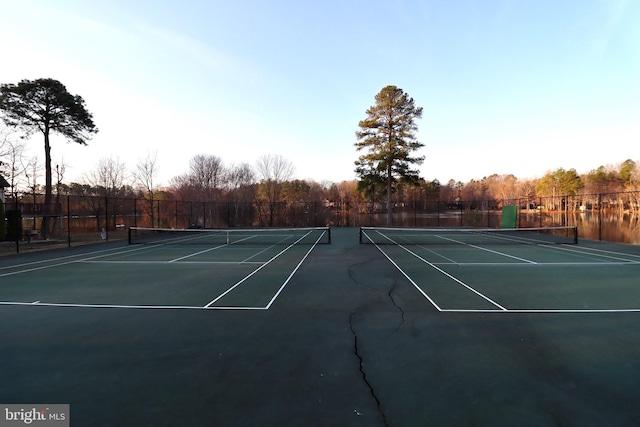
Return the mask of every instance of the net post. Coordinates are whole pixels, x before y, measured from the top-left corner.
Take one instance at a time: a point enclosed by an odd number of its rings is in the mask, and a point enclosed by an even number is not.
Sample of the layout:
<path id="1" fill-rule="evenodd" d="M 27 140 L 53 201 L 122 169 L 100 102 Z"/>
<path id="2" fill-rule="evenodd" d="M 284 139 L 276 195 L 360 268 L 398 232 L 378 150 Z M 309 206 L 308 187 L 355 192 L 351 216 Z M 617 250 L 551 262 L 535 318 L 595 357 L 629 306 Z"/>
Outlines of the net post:
<path id="1" fill-rule="evenodd" d="M 574 244 L 578 244 L 578 228 L 576 225 L 573 229 L 573 238 Z"/>
<path id="2" fill-rule="evenodd" d="M 129 227 L 128 230 L 128 244 L 132 245 L 132 227 Z"/>
<path id="3" fill-rule="evenodd" d="M 362 227 L 359 227 L 359 243 L 361 244 L 363 243 L 362 234 L 363 234 Z"/>
<path id="4" fill-rule="evenodd" d="M 328 244 L 331 244 L 332 243 L 331 238 L 331 227 L 329 227 L 327 228 L 328 238 Z"/>

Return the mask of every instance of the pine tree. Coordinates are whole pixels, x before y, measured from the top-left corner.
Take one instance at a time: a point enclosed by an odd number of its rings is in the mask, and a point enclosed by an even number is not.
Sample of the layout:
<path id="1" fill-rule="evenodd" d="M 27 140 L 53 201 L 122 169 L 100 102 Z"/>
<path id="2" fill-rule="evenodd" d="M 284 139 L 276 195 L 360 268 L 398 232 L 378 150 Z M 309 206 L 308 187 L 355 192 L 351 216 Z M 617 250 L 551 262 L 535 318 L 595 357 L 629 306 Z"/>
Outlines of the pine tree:
<path id="1" fill-rule="evenodd" d="M 44 138 L 45 164 L 45 204 L 50 205 L 52 201 L 52 179 L 50 133 L 55 132 L 70 140 L 82 145 L 86 145 L 86 141 L 98 131 L 93 121 L 92 114 L 86 109 L 84 100 L 80 96 L 70 94 L 62 83 L 53 79 L 38 79 L 33 81 L 23 80 L 16 85 L 12 84 L 0 84 L 0 109 L 3 114 L 2 118 L 7 125 L 19 129 L 29 136 L 33 133 L 41 133 Z M 43 225 L 43 235 L 48 234 L 46 216 Z"/>
<path id="2" fill-rule="evenodd" d="M 409 180 L 418 179 L 418 171 L 411 168 L 413 164 L 420 165 L 424 160 L 424 156 L 418 157 L 412 157 L 412 153 L 425 145 L 416 140 L 417 125 L 414 120 L 421 118 L 423 109 L 415 106 L 414 100 L 401 89 L 391 85 L 383 88 L 375 97 L 376 103 L 367 110 L 367 118 L 359 122 L 360 131 L 355 133 L 358 141 L 355 145 L 358 151 L 367 150 L 366 154 L 361 155 L 356 162 L 356 173 L 363 179 L 370 181 L 372 176 L 378 176 L 386 183 L 387 203 L 387 225 L 392 225 L 392 199 L 393 185 L 397 177 Z"/>

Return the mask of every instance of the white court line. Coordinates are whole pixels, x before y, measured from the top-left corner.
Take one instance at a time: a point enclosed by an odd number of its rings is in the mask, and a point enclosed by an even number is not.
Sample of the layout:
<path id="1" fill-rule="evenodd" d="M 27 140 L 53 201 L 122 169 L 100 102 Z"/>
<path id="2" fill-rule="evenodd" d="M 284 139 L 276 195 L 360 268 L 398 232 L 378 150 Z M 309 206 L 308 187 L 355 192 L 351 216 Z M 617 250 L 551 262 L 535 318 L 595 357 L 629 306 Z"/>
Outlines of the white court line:
<path id="1" fill-rule="evenodd" d="M 252 276 L 265 267 L 281 255 L 287 251 L 297 243 L 306 237 L 306 236 L 312 232 L 310 231 L 304 235 L 281 251 L 258 268 L 246 276 L 217 297 L 203 307 L 209 307 L 216 303 L 219 300 L 232 291 L 241 284 L 247 280 Z"/>
<path id="2" fill-rule="evenodd" d="M 421 294 L 433 305 L 435 309 L 441 312 L 442 310 L 430 296 L 425 293 L 407 273 L 403 271 L 397 263 L 388 255 L 381 249 L 379 245 L 372 240 L 366 232 L 362 232 L 380 252 L 401 272 L 418 291 Z M 380 234 L 381 235 L 392 242 L 397 243 L 385 235 Z"/>
<path id="3" fill-rule="evenodd" d="M 588 256 L 592 258 L 601 259 L 612 259 L 616 260 L 621 261 L 628 264 L 635 264 L 640 263 L 640 256 L 632 254 L 628 254 L 617 252 L 585 247 L 576 248 L 562 247 L 555 248 L 551 247 L 550 249 L 555 249 L 561 251 L 570 252 Z M 626 257 L 639 258 L 638 261 L 634 261 Z M 590 251 L 601 252 L 603 253 L 594 253 Z M 608 254 L 614 254 L 612 255 L 606 255 Z M 617 255 L 619 256 L 612 256 Z"/>
<path id="4" fill-rule="evenodd" d="M 507 309 L 466 284 L 460 280 L 411 251 L 404 246 L 387 237 L 392 242 L 431 267 L 442 274 L 456 282 L 477 295 L 491 304 L 496 306 L 501 310 L 506 311 Z M 403 271 L 378 245 L 365 233 L 365 236 L 385 255 L 408 280 L 440 311 L 442 311 L 432 299 L 410 278 L 408 274 Z"/>
<path id="5" fill-rule="evenodd" d="M 21 270 L 7 273 L 0 274 L 0 277 L 10 276 L 35 271 L 67 265 L 75 263 L 85 262 L 107 256 L 124 254 L 125 253 L 137 251 L 144 249 L 145 248 L 136 248 L 128 250 L 110 253 L 82 259 L 77 259 L 54 264 L 31 268 Z M 76 258 L 96 253 L 101 253 L 114 250 L 112 248 L 107 250 L 97 251 L 84 254 L 75 255 L 51 259 L 44 261 L 40 261 L 11 266 L 13 268 L 42 263 L 72 258 Z"/>
<path id="6" fill-rule="evenodd" d="M 176 309 L 177 310 L 258 310 L 258 311 L 267 309 L 264 307 L 238 306 L 229 307 L 221 306 L 212 307 L 192 306 L 150 305 L 127 305 L 105 304 L 86 304 L 64 303 L 43 303 L 38 301 L 29 303 L 23 302 L 8 302 L 0 301 L 0 306 L 21 306 L 56 307 L 83 308 L 133 309 L 160 310 Z"/>
<path id="7" fill-rule="evenodd" d="M 579 314 L 583 313 L 587 314 L 592 313 L 636 313 L 640 312 L 640 309 L 510 309 L 506 310 L 476 309 L 443 309 L 442 312 L 457 313 L 512 313 L 516 314 L 520 313 L 529 314 L 554 314 L 558 313 Z"/>
<path id="8" fill-rule="evenodd" d="M 215 247 L 206 249 L 201 251 L 181 257 L 168 261 L 170 263 L 178 262 L 179 261 L 195 256 L 212 251 L 219 249 L 226 246 L 227 245 L 221 245 Z"/>
<path id="9" fill-rule="evenodd" d="M 425 246 L 421 245 L 419 245 L 420 248 L 429 252 L 435 255 L 448 261 L 449 261 L 449 264 L 457 264 L 459 265 L 460 263 L 439 253 Z"/>
<path id="10" fill-rule="evenodd" d="M 253 264 L 259 265 L 264 263 L 259 261 L 248 261 L 244 260 L 240 261 L 182 261 L 178 262 L 166 261 L 138 261 L 116 260 L 108 260 L 104 261 L 92 260 L 81 260 L 75 262 L 80 263 L 107 264 L 122 264 L 157 265 L 171 264 L 182 265 L 200 265 L 198 264 L 207 265 L 230 265 Z"/>
<path id="11" fill-rule="evenodd" d="M 483 294 L 476 290 L 459 279 L 443 270 L 402 245 L 398 245 L 403 249 L 436 270 L 477 295 L 483 299 L 499 308 L 501 310 L 506 311 L 507 309 Z"/>
<path id="12" fill-rule="evenodd" d="M 99 308 L 142 309 L 151 310 L 156 309 L 165 310 L 169 309 L 214 310 L 265 310 L 269 307 L 235 306 L 189 306 L 163 305 L 134 305 L 98 304 L 52 303 L 44 303 L 37 301 L 27 303 L 23 302 L 16 302 L 0 301 L 1 306 L 30 306 L 53 307 Z M 0 277 L 75 263 L 153 264 L 169 264 L 171 261 L 97 261 L 97 259 L 106 256 L 117 255 L 144 250 L 155 251 L 159 248 L 142 247 L 133 249 L 121 250 L 114 248 L 50 259 L 6 267 L 11 268 L 73 258 L 77 258 L 88 255 L 109 252 L 105 254 L 81 259 L 75 259 L 50 265 L 32 268 L 0 275 Z M 306 237 L 310 231 L 265 263 L 261 262 L 253 262 L 245 260 L 237 262 L 204 262 L 182 261 L 178 264 L 253 264 L 261 266 L 240 282 L 242 282 Z M 284 284 L 279 290 L 276 296 L 283 290 Z M 211 304 L 220 299 L 222 295 L 210 303 Z M 287 280 L 286 284 L 294 274 L 292 273 Z M 270 301 L 269 306 L 273 303 L 275 297 Z M 309 250 L 303 259 L 307 257 L 311 250 Z M 294 271 L 298 269 L 302 262 L 300 262 Z M 323 234 L 316 243 L 322 238 Z M 225 294 L 231 291 L 229 289 Z"/>
<path id="13" fill-rule="evenodd" d="M 178 262 L 188 258 L 192 257 L 209 252 L 222 248 L 229 247 L 231 244 L 222 245 L 207 249 L 191 254 L 171 260 L 170 263 Z M 290 235 L 283 238 L 277 243 L 265 248 L 249 257 L 243 261 L 247 261 L 258 256 L 264 252 L 269 250 L 275 246 L 283 242 L 291 237 Z M 245 238 L 237 241 L 242 242 L 256 237 L 257 236 L 250 236 Z"/>
<path id="14" fill-rule="evenodd" d="M 640 313 L 640 308 L 618 309 L 507 309 L 496 304 L 500 309 L 440 309 L 415 283 L 376 243 L 365 233 L 364 234 L 402 274 L 441 312 L 452 313 L 472 313 L 535 314 L 582 314 L 615 313 Z M 566 265 L 567 266 L 590 267 L 604 265 L 635 265 L 640 264 L 640 261 L 634 261 L 618 257 L 603 255 L 603 258 L 617 259 L 621 262 L 607 262 L 597 263 L 577 262 L 573 263 L 569 262 L 551 263 L 532 263 L 537 267 Z M 540 245 L 546 249 L 555 249 L 575 252 L 586 255 L 598 255 L 592 254 L 586 251 L 594 251 L 636 258 L 640 258 L 640 255 L 628 254 L 594 248 L 583 248 L 585 252 L 575 249 L 571 249 L 563 247 Z M 459 263 L 455 262 L 449 263 L 437 263 L 441 265 L 457 265 L 462 266 L 466 265 L 481 266 L 499 266 L 522 267 L 530 266 L 533 264 L 509 263 Z M 440 269 L 434 264 L 423 259 L 403 246 L 385 236 L 389 240 L 415 256 L 432 267 L 460 283 L 479 295 L 481 295 L 452 276 Z"/>
<path id="15" fill-rule="evenodd" d="M 530 264 L 510 262 L 470 262 L 466 263 L 454 262 L 449 263 L 443 262 L 434 262 L 433 265 L 454 265 L 463 267 L 467 266 L 480 267 L 530 267 L 534 265 L 538 267 L 553 267 L 562 266 L 583 267 L 618 266 L 639 265 L 640 262 L 630 261 L 621 261 L 619 262 L 550 262 Z"/>
<path id="16" fill-rule="evenodd" d="M 243 262 L 247 262 L 252 259 L 258 256 L 274 247 L 276 245 L 273 245 L 260 251 L 243 260 Z"/>
<path id="17" fill-rule="evenodd" d="M 307 252 L 291 273 L 273 297 L 269 302 L 266 307 L 268 310 L 274 302 L 294 275 L 311 252 L 317 245 L 324 235 L 325 233 L 324 231 L 318 238 L 314 244 Z"/>
<path id="18" fill-rule="evenodd" d="M 0 267 L 0 270 L 7 269 L 19 268 L 20 267 L 57 261 L 72 258 L 76 258 L 97 253 L 100 253 L 119 250 L 122 248 L 112 248 L 106 249 L 91 252 L 72 255 L 66 255 L 68 256 L 47 259 L 29 262 L 28 263 L 18 264 Z M 118 252 L 114 253 L 118 255 Z"/>
<path id="19" fill-rule="evenodd" d="M 443 311 L 435 302 L 432 298 L 427 295 L 416 283 L 409 275 L 400 268 L 398 264 L 381 249 L 377 244 L 372 241 L 372 242 L 381 253 L 401 272 L 412 284 L 438 311 Z"/>
<path id="20" fill-rule="evenodd" d="M 504 253 L 479 246 L 463 242 L 453 239 L 442 236 L 436 236 L 442 239 L 466 246 L 496 254 L 509 258 L 515 259 L 526 263 L 533 264 L 537 264 L 536 262 L 523 258 Z"/>

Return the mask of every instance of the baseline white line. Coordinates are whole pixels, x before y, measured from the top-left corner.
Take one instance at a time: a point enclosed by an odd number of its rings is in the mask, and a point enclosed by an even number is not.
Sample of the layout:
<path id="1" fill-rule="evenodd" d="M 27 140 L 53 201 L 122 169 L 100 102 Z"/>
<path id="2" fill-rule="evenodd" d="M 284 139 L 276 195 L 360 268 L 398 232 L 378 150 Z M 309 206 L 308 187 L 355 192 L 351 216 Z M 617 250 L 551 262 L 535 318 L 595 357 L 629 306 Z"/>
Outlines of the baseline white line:
<path id="1" fill-rule="evenodd" d="M 85 304 L 63 303 L 43 303 L 38 301 L 30 303 L 22 302 L 10 302 L 0 301 L 0 305 L 4 306 L 57 307 L 86 308 L 122 309 L 140 309 L 151 310 L 155 309 L 160 310 L 175 309 L 186 310 L 184 309 L 197 310 L 265 310 L 265 307 L 261 307 L 239 306 L 235 307 L 231 306 L 204 307 L 200 306 L 189 306 L 153 305 L 126 305 L 104 304 Z"/>
<path id="2" fill-rule="evenodd" d="M 503 311 L 504 310 L 476 309 L 443 309 L 442 312 L 457 313 L 528 313 L 533 314 L 540 313 L 538 314 L 553 313 L 588 313 L 636 313 L 640 312 L 640 309 L 510 309 Z"/>
<path id="3" fill-rule="evenodd" d="M 252 276 L 265 267 L 281 255 L 287 251 L 297 243 L 306 237 L 306 236 L 312 232 L 310 231 L 304 235 L 287 247 L 273 257 L 258 268 L 246 276 L 213 300 L 208 303 L 203 307 L 209 307 L 216 303 L 219 300 L 232 291 L 241 284 L 247 280 Z"/>

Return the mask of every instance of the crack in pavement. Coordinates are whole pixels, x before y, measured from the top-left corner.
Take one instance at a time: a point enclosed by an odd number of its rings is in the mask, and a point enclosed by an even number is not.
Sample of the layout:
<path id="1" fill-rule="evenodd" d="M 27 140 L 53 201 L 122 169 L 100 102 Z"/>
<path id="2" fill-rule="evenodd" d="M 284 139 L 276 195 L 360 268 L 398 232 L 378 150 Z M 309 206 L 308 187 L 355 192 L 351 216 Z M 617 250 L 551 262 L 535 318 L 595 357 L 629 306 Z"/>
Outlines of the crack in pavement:
<path id="1" fill-rule="evenodd" d="M 361 285 L 371 289 L 375 289 L 376 288 L 367 283 L 361 280 L 356 277 L 356 272 L 354 271 L 356 267 L 366 267 L 367 264 L 369 264 L 369 261 L 362 261 L 364 262 L 360 262 L 353 264 L 349 265 L 347 269 L 347 275 L 348 273 L 350 279 L 355 283 L 359 285 Z"/>
<path id="2" fill-rule="evenodd" d="M 358 343 L 358 336 L 354 328 L 353 323 L 353 319 L 358 310 L 356 309 L 351 312 L 349 319 L 349 326 L 352 333 L 354 337 L 354 353 L 357 358 L 359 362 L 359 370 L 364 382 L 367 386 L 372 396 L 376 403 L 377 409 L 382 418 L 384 425 L 388 427 L 389 424 L 384 412 L 380 401 L 376 394 L 372 384 L 368 381 L 366 373 L 364 369 L 364 361 L 360 353 Z"/>
<path id="3" fill-rule="evenodd" d="M 352 264 L 347 267 L 347 273 L 351 281 L 354 283 L 372 290 L 379 296 L 385 295 L 400 315 L 400 319 L 395 326 L 393 333 L 397 332 L 405 323 L 405 312 L 396 299 L 394 295 L 399 284 L 398 280 L 389 277 L 380 282 L 381 277 L 376 275 L 373 283 L 370 282 L 370 275 L 365 281 L 360 275 L 362 269 L 368 269 L 370 261 Z M 363 381 L 364 382 L 376 404 L 377 410 L 385 426 L 391 426 L 382 407 L 382 403 L 368 377 L 366 372 L 365 361 L 361 352 L 361 341 L 355 326 L 356 317 L 364 307 L 360 306 L 353 309 L 349 317 L 349 327 L 354 339 L 353 344 L 353 351 L 359 363 L 359 371 Z M 393 280 L 389 288 L 389 279 Z"/>
<path id="4" fill-rule="evenodd" d="M 393 286 L 391 288 L 388 293 L 388 295 L 392 303 L 400 312 L 401 316 L 401 320 L 399 324 L 397 326 L 394 331 L 394 333 L 400 329 L 400 327 L 402 327 L 405 322 L 405 314 L 402 308 L 396 302 L 392 294 L 395 289 L 397 285 L 397 280 L 394 280 Z"/>

